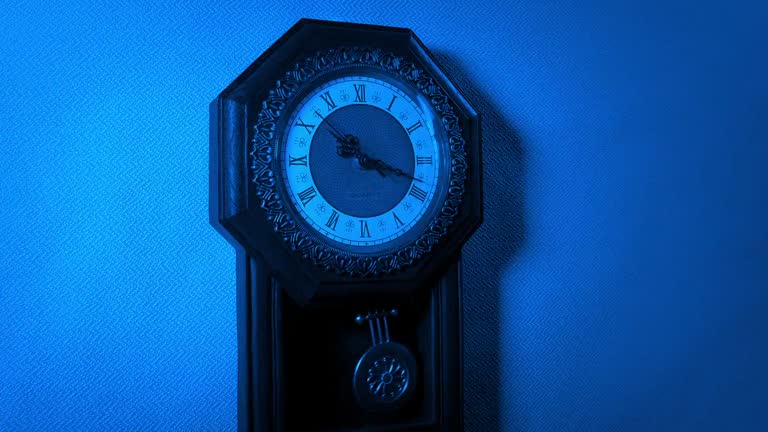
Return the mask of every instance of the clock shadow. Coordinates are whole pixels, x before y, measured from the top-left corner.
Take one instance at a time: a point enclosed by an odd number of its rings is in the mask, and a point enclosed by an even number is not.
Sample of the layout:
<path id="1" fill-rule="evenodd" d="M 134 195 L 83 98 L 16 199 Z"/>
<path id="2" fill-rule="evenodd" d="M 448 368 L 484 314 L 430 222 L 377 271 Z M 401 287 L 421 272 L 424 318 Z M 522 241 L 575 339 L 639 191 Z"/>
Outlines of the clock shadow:
<path id="1" fill-rule="evenodd" d="M 503 393 L 505 382 L 517 382 L 522 370 L 515 360 L 503 363 L 505 357 L 516 359 L 519 345 L 515 333 L 501 334 L 504 321 L 514 320 L 515 292 L 506 291 L 502 299 L 505 269 L 514 263 L 525 243 L 526 235 L 524 186 L 526 162 L 522 137 L 511 121 L 503 113 L 483 89 L 473 82 L 470 71 L 461 61 L 448 52 L 436 50 L 432 54 L 453 82 L 481 116 L 483 171 L 483 223 L 464 247 L 462 255 L 464 346 L 464 422 L 466 430 L 504 430 L 508 420 L 501 422 L 501 408 L 513 415 L 519 404 L 514 399 L 515 392 Z"/>

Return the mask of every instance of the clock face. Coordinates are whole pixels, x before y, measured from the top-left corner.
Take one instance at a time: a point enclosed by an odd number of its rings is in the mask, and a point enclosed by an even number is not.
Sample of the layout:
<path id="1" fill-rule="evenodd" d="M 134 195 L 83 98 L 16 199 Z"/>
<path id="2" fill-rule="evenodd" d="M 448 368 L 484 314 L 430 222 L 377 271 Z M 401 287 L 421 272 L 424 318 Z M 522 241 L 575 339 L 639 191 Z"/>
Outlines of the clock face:
<path id="1" fill-rule="evenodd" d="M 418 236 L 433 216 L 445 192 L 447 180 L 445 133 L 433 108 L 422 94 L 405 82 L 361 68 L 354 68 L 348 73 L 342 73 L 309 85 L 307 89 L 288 110 L 278 154 L 282 187 L 298 220 L 326 244 L 361 253 L 394 249 Z"/>
<path id="2" fill-rule="evenodd" d="M 453 86 L 443 87 L 445 77 L 418 64 L 432 65 L 431 60 L 411 51 L 386 51 L 375 46 L 337 46 L 295 54 L 296 62 L 281 61 L 269 64 L 270 77 L 247 82 L 247 91 L 257 91 L 259 96 L 248 101 L 242 113 L 226 111 L 218 120 L 238 134 L 237 121 L 247 120 L 250 149 L 246 154 L 250 176 L 246 201 L 236 201 L 231 223 L 255 244 L 272 249 L 277 239 L 287 248 L 278 252 L 277 261 L 283 263 L 290 260 L 322 280 L 379 278 L 389 274 L 418 274 L 417 264 L 427 269 L 456 246 L 446 239 L 459 238 L 481 217 L 479 196 L 465 186 L 479 182 L 479 170 L 471 179 L 467 174 L 473 160 L 468 150 L 480 143 L 476 116 Z M 235 149 L 221 157 L 237 157 L 242 153 Z M 234 183 L 224 186 L 239 191 Z M 245 168 L 233 160 L 233 167 Z M 474 140 L 467 147 L 467 136 Z"/>

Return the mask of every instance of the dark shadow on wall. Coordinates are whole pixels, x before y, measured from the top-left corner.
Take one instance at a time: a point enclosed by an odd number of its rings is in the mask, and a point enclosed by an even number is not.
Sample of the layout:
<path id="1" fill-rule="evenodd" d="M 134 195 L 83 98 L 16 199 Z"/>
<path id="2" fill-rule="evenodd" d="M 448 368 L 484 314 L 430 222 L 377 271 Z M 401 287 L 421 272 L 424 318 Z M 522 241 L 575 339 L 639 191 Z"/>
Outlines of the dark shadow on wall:
<path id="1" fill-rule="evenodd" d="M 502 364 L 502 353 L 515 354 L 518 344 L 513 335 L 502 338 L 502 322 L 515 319 L 510 310 L 516 302 L 509 303 L 508 292 L 506 308 L 502 309 L 501 289 L 515 289 L 503 286 L 504 269 L 513 262 L 524 245 L 526 232 L 524 199 L 525 157 L 521 135 L 483 90 L 474 84 L 462 62 L 447 52 L 434 51 L 435 58 L 468 100 L 481 114 L 484 200 L 484 223 L 463 249 L 464 312 L 464 415 L 465 431 L 499 431 L 520 423 L 521 419 L 517 415 L 515 400 L 502 401 L 503 380 L 516 381 L 519 371 Z M 501 422 L 502 403 L 507 417 Z"/>

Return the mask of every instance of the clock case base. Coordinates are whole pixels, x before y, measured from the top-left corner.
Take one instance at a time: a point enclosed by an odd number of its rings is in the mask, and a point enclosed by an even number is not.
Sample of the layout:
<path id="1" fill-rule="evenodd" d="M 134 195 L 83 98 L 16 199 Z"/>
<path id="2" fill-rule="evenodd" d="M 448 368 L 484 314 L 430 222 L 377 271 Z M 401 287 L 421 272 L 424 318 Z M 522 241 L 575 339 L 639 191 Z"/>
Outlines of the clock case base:
<path id="1" fill-rule="evenodd" d="M 237 248 L 238 378 L 238 432 L 296 431 L 462 431 L 462 347 L 460 257 L 451 263 L 442 275 L 411 295 L 382 298 L 359 299 L 342 305 L 300 306 L 287 295 L 262 258 Z M 354 323 L 356 313 L 393 307 L 401 311 L 397 318 L 390 320 L 392 340 L 407 346 L 417 358 L 418 374 L 412 398 L 397 411 L 383 413 L 367 412 L 357 406 L 353 396 L 353 372 L 356 361 L 370 345 L 369 330 Z"/>

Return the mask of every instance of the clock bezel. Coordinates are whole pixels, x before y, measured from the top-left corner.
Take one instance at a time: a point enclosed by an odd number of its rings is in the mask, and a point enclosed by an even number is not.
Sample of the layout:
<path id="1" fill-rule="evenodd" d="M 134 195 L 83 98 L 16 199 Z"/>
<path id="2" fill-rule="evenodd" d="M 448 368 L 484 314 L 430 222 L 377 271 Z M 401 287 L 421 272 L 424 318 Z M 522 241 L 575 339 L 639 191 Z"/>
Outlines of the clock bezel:
<path id="1" fill-rule="evenodd" d="M 317 51 L 314 55 L 295 62 L 275 83 L 265 99 L 261 101 L 261 108 L 249 128 L 250 156 L 250 179 L 256 186 L 255 192 L 275 232 L 290 250 L 297 253 L 305 260 L 325 271 L 348 277 L 366 278 L 396 272 L 413 265 L 432 250 L 444 238 L 458 213 L 464 197 L 467 166 L 467 155 L 463 133 L 453 105 L 442 88 L 427 72 L 397 54 L 368 46 L 340 46 Z M 283 199 L 279 177 L 282 162 L 279 155 L 285 120 L 307 92 L 326 81 L 327 77 L 357 68 L 383 73 L 401 86 L 410 86 L 425 96 L 443 128 L 447 151 L 445 161 L 449 169 L 447 183 L 443 195 L 434 197 L 440 210 L 431 209 L 431 214 L 422 217 L 429 219 L 413 240 L 404 242 L 395 248 L 378 252 L 364 253 L 339 248 L 317 235 L 292 213 L 290 199 Z"/>

